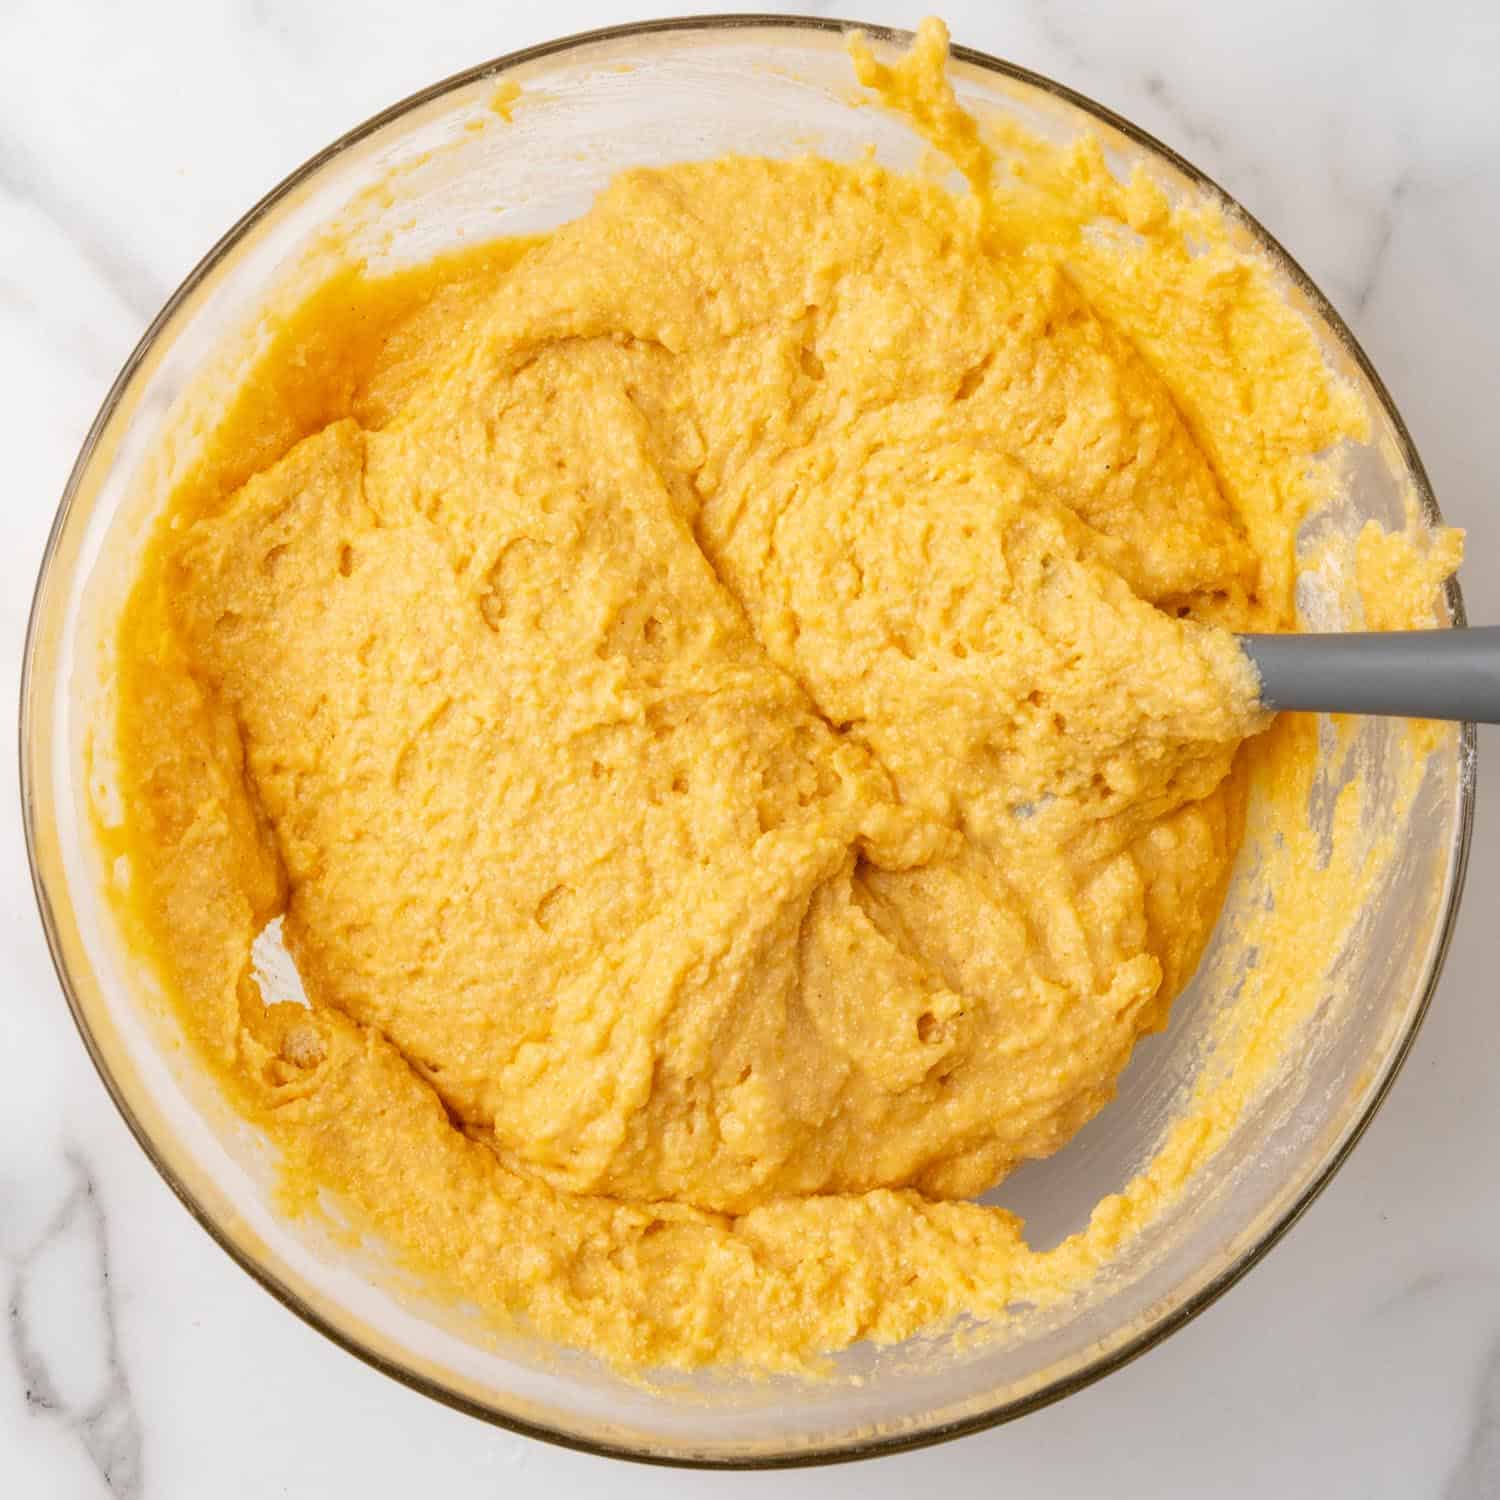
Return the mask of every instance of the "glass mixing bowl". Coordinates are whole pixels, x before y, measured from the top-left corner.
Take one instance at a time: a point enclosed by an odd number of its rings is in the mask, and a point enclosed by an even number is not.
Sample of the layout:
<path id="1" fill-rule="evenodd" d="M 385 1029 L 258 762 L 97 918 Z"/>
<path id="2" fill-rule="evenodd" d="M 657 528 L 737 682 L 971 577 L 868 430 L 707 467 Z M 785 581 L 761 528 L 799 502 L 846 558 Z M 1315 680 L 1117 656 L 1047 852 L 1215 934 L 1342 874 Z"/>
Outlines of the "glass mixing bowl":
<path id="1" fill-rule="evenodd" d="M 756 1466 L 846 1458 L 916 1446 L 1015 1417 L 1111 1371 L 1185 1322 L 1243 1274 L 1296 1219 L 1350 1151 L 1400 1067 L 1433 991 L 1459 898 L 1473 805 L 1473 730 L 1455 733 L 1431 759 L 1398 850 L 1343 955 L 1337 1014 L 1321 1018 L 1186 1195 L 1127 1248 L 1080 1305 L 1020 1317 L 1000 1342 L 966 1342 L 950 1333 L 886 1350 L 850 1349 L 826 1383 L 704 1374 L 645 1390 L 579 1355 L 485 1332 L 464 1309 L 430 1303 L 370 1247 L 361 1251 L 275 1211 L 273 1163 L 199 1073 L 110 917 L 107 862 L 91 837 L 90 807 L 109 809 L 110 628 L 167 485 L 214 417 L 193 407 L 192 384 L 212 364 L 222 373 L 253 353 L 256 316 L 272 298 L 326 270 L 331 237 L 380 263 L 420 259 L 463 241 L 541 230 L 578 214 L 617 169 L 731 152 L 852 158 L 873 142 L 885 162 L 914 168 L 924 149 L 905 126 L 857 102 L 839 22 L 733 16 L 650 23 L 559 41 L 486 64 L 424 91 L 336 141 L 259 203 L 218 243 L 156 318 L 109 394 L 73 468 L 46 551 L 34 604 L 22 688 L 22 797 L 38 901 L 64 991 L 92 1059 L 135 1136 L 182 1201 L 237 1262 L 298 1315 L 342 1346 L 418 1390 L 500 1425 L 594 1451 L 662 1462 Z M 998 1195 L 1026 1215 L 1033 1244 L 1055 1242 L 1143 1163 L 1181 1096 L 1213 1017 L 1236 1002 L 1211 955 L 1164 1034 L 1141 1044 L 1113 1105 L 1057 1157 L 1023 1168 Z M 1422 466 L 1388 394 L 1339 316 L 1274 240 L 1235 209 L 1243 241 L 1268 256 L 1339 370 L 1366 398 L 1374 440 L 1350 455 L 1351 498 L 1329 524 L 1351 528 L 1367 515 L 1396 524 L 1407 499 L 1439 518 Z M 1214 184 L 1136 127 L 1055 83 L 960 47 L 951 72 L 964 101 L 1056 139 L 1096 131 L 1119 171 L 1143 162 L 1171 192 L 1228 201 Z M 1366 720 L 1354 732 L 1376 782 L 1404 751 L 1394 726 Z M 1327 826 L 1341 762 L 1330 755 L 1309 819 Z M 504 126 L 492 108 L 502 79 L 520 83 L 526 102 Z M 1253 871 L 1238 869 L 1228 905 L 1253 899 Z M 1450 583 L 1441 611 L 1447 624 L 1462 624 L 1461 595 Z M 907 38 L 870 27 L 876 50 L 892 56 Z"/>

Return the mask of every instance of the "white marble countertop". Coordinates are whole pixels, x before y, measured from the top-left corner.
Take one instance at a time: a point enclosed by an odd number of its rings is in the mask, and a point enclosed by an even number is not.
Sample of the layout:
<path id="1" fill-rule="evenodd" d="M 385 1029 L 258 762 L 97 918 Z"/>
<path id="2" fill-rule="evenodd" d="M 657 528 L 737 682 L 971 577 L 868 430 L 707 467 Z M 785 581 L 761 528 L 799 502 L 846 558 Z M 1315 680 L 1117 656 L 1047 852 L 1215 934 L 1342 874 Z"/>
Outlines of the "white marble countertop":
<path id="1" fill-rule="evenodd" d="M 327 1344 L 250 1282 L 187 1216 L 129 1138 L 85 1058 L 47 959 L 29 887 L 14 796 L 0 799 L 0 1059 L 0 1301 L 0 1495 L 164 1500 L 289 1495 L 742 1493 L 900 1495 L 916 1484 L 947 1495 L 1084 1496 L 1500 1496 L 1500 1100 L 1493 913 L 1500 884 L 1500 797 L 1484 787 L 1465 912 L 1438 997 L 1404 1074 L 1355 1157 L 1285 1243 L 1228 1297 L 1150 1355 L 1077 1396 L 1007 1428 L 913 1455 L 815 1473 L 714 1476 L 652 1471 L 577 1455 L 490 1429 L 406 1391 Z M 244 207 L 329 138 L 398 97 L 461 67 L 551 36 L 672 9 L 642 0 L 475 0 L 425 7 L 401 0 L 167 0 L 132 5 L 21 0 L 0 8 L 0 399 L 4 436 L 0 700 L 14 704 L 25 615 L 45 533 L 73 454 L 112 376 L 169 290 Z M 1491 0 L 1211 6 L 1182 1 L 946 0 L 955 38 L 1058 77 L 1144 124 L 1234 191 L 1302 261 L 1347 316 L 1405 411 L 1449 519 L 1470 529 L 1465 584 L 1473 620 L 1500 624 L 1500 289 L 1500 11 Z M 848 0 L 868 20 L 912 25 L 922 8 L 892 0 Z M 1500 753 L 1500 732 L 1484 732 L 1480 758 Z"/>

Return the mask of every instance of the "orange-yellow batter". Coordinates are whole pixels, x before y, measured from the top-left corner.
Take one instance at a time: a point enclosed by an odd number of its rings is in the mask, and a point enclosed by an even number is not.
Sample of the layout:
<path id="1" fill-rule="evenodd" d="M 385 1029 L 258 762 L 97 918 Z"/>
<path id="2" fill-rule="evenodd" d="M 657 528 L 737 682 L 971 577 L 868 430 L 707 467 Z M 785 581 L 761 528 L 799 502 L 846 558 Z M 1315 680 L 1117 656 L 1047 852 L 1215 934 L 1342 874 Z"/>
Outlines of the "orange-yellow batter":
<path id="1" fill-rule="evenodd" d="M 993 183 L 990 155 L 942 81 L 943 33 L 930 25 L 899 72 L 858 53 L 861 76 L 916 119 L 976 182 L 966 196 L 869 165 L 726 159 L 621 175 L 582 218 L 535 244 L 494 247 L 380 280 L 351 269 L 286 322 L 162 522 L 122 627 L 119 737 L 132 901 L 189 1033 L 302 1185 L 326 1188 L 445 1288 L 625 1366 L 725 1362 L 786 1369 L 866 1336 L 885 1340 L 1072 1284 L 1130 1230 L 1129 1194 L 1050 1256 L 1028 1251 L 1012 1215 L 966 1203 L 1024 1160 L 1052 1153 L 1105 1104 L 1138 1036 L 1161 1025 L 1213 927 L 1243 821 L 1243 738 L 1264 727 L 1252 675 L 1225 628 L 1292 628 L 1293 533 L 1327 483 L 1313 456 L 1359 428 L 1359 415 L 1261 269 L 1187 227 L 1147 183 L 1115 184 L 1090 142 Z M 251 977 L 251 941 L 278 914 L 312 1004 L 265 1006 Z M 1198 1159 L 1191 1151 L 1155 1168 L 1167 1183 Z M 1290 765 L 1309 748 L 1288 734 L 1273 742 Z M 1104 218 L 1134 236 L 1082 232 Z"/>

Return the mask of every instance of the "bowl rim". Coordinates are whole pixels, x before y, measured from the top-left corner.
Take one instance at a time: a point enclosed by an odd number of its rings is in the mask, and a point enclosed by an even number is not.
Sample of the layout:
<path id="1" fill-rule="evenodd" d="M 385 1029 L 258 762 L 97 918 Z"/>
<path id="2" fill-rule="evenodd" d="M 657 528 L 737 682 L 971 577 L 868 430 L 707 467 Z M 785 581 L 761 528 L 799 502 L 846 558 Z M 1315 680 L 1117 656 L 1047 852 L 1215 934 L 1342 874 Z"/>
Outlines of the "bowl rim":
<path id="1" fill-rule="evenodd" d="M 315 1309 L 221 1225 L 168 1163 L 128 1100 L 93 1033 L 67 966 L 53 902 L 41 869 L 31 756 L 37 752 L 32 706 L 40 606 L 75 500 L 106 429 L 160 336 L 198 287 L 273 208 L 341 154 L 408 114 L 457 90 L 534 62 L 602 43 L 657 35 L 798 30 L 842 35 L 857 29 L 886 44 L 909 42 L 907 29 L 824 16 L 749 12 L 692 14 L 593 28 L 506 53 L 433 82 L 364 120 L 303 162 L 259 199 L 205 253 L 153 318 L 108 390 L 73 463 L 46 541 L 28 614 L 19 687 L 18 754 L 22 818 L 31 883 L 52 962 L 75 1026 L 105 1090 L 148 1160 L 186 1210 L 236 1264 L 300 1320 L 337 1346 L 413 1391 L 505 1430 L 580 1452 L 669 1468 L 749 1470 L 820 1466 L 916 1450 L 997 1426 L 1052 1404 L 1132 1362 L 1203 1312 L 1261 1261 L 1301 1217 L 1337 1173 L 1372 1122 L 1408 1056 L 1437 988 L 1461 905 L 1475 814 L 1478 734 L 1472 722 L 1459 726 L 1457 818 L 1449 857 L 1446 901 L 1417 1004 L 1380 1068 L 1363 1111 L 1280 1214 L 1243 1253 L 1179 1305 L 1161 1313 L 1120 1346 L 1026 1395 L 961 1418 L 913 1431 L 751 1456 L 665 1451 L 597 1440 L 496 1410 L 380 1352 Z M 1374 393 L 1414 487 L 1421 516 L 1430 525 L 1442 524 L 1441 511 L 1414 441 L 1386 385 L 1337 309 L 1275 237 L 1216 181 L 1141 127 L 1088 96 L 1035 71 L 956 43 L 952 59 L 1058 99 L 1160 158 L 1242 224 L 1321 319 Z M 1457 576 L 1443 586 L 1451 628 L 1468 624 Z"/>

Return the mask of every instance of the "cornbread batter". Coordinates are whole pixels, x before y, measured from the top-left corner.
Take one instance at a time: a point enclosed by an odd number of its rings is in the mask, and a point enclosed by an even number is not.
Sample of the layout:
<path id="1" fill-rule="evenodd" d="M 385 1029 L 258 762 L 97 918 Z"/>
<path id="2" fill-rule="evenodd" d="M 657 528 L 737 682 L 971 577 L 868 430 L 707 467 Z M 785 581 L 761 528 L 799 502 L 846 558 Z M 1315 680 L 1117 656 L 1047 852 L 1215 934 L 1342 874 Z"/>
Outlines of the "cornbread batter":
<path id="1" fill-rule="evenodd" d="M 620 175 L 582 218 L 535 244 L 496 247 L 380 281 L 353 270 L 288 323 L 162 524 L 122 627 L 120 737 L 133 903 L 184 1022 L 239 1106 L 270 1133 L 304 1198 L 322 1187 L 447 1289 L 625 1366 L 726 1362 L 789 1369 L 861 1338 L 897 1339 L 965 1311 L 985 1317 L 1074 1282 L 1129 1231 L 1130 1195 L 1050 1256 L 1028 1250 L 1013 1215 L 967 1203 L 1025 1160 L 1053 1153 L 1106 1103 L 1139 1035 L 1161 1025 L 1212 930 L 1242 828 L 1245 737 L 1264 727 L 1252 674 L 1225 629 L 1292 627 L 1292 535 L 1323 482 L 1312 456 L 1357 429 L 1359 417 L 1261 271 L 1223 248 L 1191 256 L 1184 227 L 1149 184 L 1118 185 L 1086 142 L 1054 182 L 1017 172 L 1006 187 L 941 77 L 945 36 L 931 24 L 898 72 L 859 54 L 862 76 L 919 122 L 976 182 L 969 195 L 867 165 L 733 158 Z M 251 977 L 251 942 L 278 915 L 311 1003 L 265 1005 Z M 1140 243 L 1083 232 L 1111 216 Z"/>

